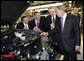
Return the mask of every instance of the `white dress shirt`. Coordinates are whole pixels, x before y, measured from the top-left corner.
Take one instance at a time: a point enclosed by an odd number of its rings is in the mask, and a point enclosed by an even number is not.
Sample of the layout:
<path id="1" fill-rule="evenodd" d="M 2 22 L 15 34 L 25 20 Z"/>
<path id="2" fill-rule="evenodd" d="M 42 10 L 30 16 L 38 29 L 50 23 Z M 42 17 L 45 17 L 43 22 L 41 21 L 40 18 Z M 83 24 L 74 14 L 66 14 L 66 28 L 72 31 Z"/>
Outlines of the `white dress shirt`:
<path id="1" fill-rule="evenodd" d="M 35 23 L 37 27 L 37 21 L 40 23 L 40 20 L 37 20 L 35 18 Z M 38 31 L 39 32 L 43 32 L 40 28 Z"/>
<path id="2" fill-rule="evenodd" d="M 28 29 L 29 29 L 29 28 L 28 24 L 23 23 L 25 28 Z"/>
<path id="3" fill-rule="evenodd" d="M 53 17 L 51 17 L 51 20 L 52 20 L 52 24 L 54 19 L 56 19 L 56 15 L 54 15 Z M 53 18 L 53 17 L 55 17 Z"/>
<path id="4" fill-rule="evenodd" d="M 51 22 L 55 24 L 56 16 L 57 15 L 55 15 L 51 17 Z M 52 31 L 52 28 L 51 29 Z"/>
<path id="5" fill-rule="evenodd" d="M 65 13 L 62 18 L 63 18 L 63 22 L 62 20 L 63 23 L 61 24 L 62 26 L 62 30 L 63 30 L 65 22 L 67 15 L 66 13 Z"/>
<path id="6" fill-rule="evenodd" d="M 37 27 L 37 20 L 40 24 L 40 21 L 35 19 L 35 23 Z"/>

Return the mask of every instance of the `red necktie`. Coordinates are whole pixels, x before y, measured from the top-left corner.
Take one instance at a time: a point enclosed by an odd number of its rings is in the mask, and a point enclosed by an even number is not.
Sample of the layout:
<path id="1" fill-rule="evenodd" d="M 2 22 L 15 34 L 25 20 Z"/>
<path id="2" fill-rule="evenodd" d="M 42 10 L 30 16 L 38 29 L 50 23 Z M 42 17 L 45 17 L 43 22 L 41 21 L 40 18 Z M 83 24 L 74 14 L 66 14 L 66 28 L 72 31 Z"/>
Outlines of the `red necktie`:
<path id="1" fill-rule="evenodd" d="M 37 21 L 37 26 L 39 29 L 39 21 Z"/>

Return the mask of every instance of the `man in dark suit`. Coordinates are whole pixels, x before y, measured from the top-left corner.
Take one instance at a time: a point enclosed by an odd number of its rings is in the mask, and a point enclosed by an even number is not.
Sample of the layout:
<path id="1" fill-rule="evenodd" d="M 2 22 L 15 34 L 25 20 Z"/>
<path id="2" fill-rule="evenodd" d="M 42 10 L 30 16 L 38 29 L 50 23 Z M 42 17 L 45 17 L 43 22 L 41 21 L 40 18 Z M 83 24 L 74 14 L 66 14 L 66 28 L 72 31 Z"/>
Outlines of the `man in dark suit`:
<path id="1" fill-rule="evenodd" d="M 49 14 L 46 18 L 46 25 L 47 31 L 49 31 L 53 29 L 53 27 L 51 26 L 55 25 L 55 22 L 57 18 L 56 12 L 55 11 L 55 7 L 49 7 L 48 10 Z"/>
<path id="2" fill-rule="evenodd" d="M 45 19 L 44 18 L 42 19 L 40 15 L 40 12 L 35 12 L 34 14 L 35 18 L 36 19 L 34 19 L 29 22 L 29 26 L 31 26 L 29 28 L 36 31 L 40 31 L 41 32 L 46 30 L 45 25 Z"/>
<path id="3" fill-rule="evenodd" d="M 55 12 L 55 7 L 50 7 L 48 8 L 49 15 L 46 17 L 46 28 L 47 29 L 46 32 L 48 32 L 52 30 L 55 28 L 56 23 L 60 18 L 56 15 L 56 12 Z M 49 36 L 50 41 L 48 43 L 51 44 L 51 47 L 53 47 L 55 49 L 55 47 L 54 46 L 56 46 L 56 40 L 57 40 L 56 35 L 51 35 Z M 55 51 L 56 51 L 56 50 Z"/>
<path id="4" fill-rule="evenodd" d="M 60 5 L 61 6 L 57 6 L 56 8 L 56 12 L 58 17 L 61 17 L 60 21 L 58 21 L 58 26 L 54 28 L 56 29 L 50 32 L 44 32 L 40 35 L 49 35 L 58 34 L 58 41 L 57 41 L 59 49 L 59 52 L 63 54 L 65 57 L 64 59 L 67 60 L 71 60 L 69 59 L 73 60 L 77 60 L 77 56 L 76 52 L 80 50 L 80 32 L 78 22 L 75 16 L 74 15 L 70 15 L 65 12 L 65 7 Z"/>
<path id="5" fill-rule="evenodd" d="M 21 21 L 19 24 L 18 23 L 16 29 L 29 29 L 28 20 L 27 16 L 22 16 Z"/>
<path id="6" fill-rule="evenodd" d="M 30 25 L 29 29 L 34 30 L 38 32 L 42 32 L 45 31 L 45 18 L 44 17 L 42 18 L 41 19 L 40 12 L 35 12 L 34 15 L 34 19 L 29 22 L 29 27 Z M 39 39 L 34 42 L 36 43 L 33 43 L 30 47 L 30 51 L 31 55 L 33 53 L 35 53 L 42 50 L 42 48 L 41 41 L 42 43 L 41 38 L 39 38 Z M 37 47 L 33 49 L 34 46 L 35 46 Z"/>
<path id="7" fill-rule="evenodd" d="M 72 14 L 76 16 L 80 26 L 81 23 L 81 18 L 79 14 L 79 9 L 76 7 L 73 8 L 73 13 Z"/>

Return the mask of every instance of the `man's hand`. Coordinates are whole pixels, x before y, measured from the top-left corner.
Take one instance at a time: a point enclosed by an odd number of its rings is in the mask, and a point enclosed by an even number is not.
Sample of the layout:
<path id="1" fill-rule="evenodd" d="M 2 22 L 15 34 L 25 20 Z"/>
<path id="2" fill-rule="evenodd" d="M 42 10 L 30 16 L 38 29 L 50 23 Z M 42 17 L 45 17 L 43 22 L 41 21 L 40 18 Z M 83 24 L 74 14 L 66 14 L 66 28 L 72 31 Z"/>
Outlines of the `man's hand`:
<path id="1" fill-rule="evenodd" d="M 38 31 L 39 29 L 36 25 L 33 30 Z"/>
<path id="2" fill-rule="evenodd" d="M 80 50 L 80 46 L 75 46 L 75 51 L 79 51 Z"/>
<path id="3" fill-rule="evenodd" d="M 51 23 L 50 27 L 51 25 L 51 29 L 54 29 L 55 28 L 55 24 L 53 23 Z"/>
<path id="4" fill-rule="evenodd" d="M 47 36 L 48 34 L 48 32 L 44 32 L 39 35 L 43 36 Z"/>

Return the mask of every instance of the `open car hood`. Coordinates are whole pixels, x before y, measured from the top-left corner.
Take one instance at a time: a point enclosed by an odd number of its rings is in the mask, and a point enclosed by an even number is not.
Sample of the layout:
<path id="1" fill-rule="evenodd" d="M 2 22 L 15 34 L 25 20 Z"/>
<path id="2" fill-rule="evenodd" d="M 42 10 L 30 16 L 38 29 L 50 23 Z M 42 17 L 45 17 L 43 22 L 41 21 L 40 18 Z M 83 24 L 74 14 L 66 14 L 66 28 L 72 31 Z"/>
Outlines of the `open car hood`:
<path id="1" fill-rule="evenodd" d="M 4 25 L 9 24 L 9 26 L 12 26 L 13 23 L 16 22 L 16 21 L 22 14 L 30 5 L 27 1 L 1 1 L 1 25 Z"/>

